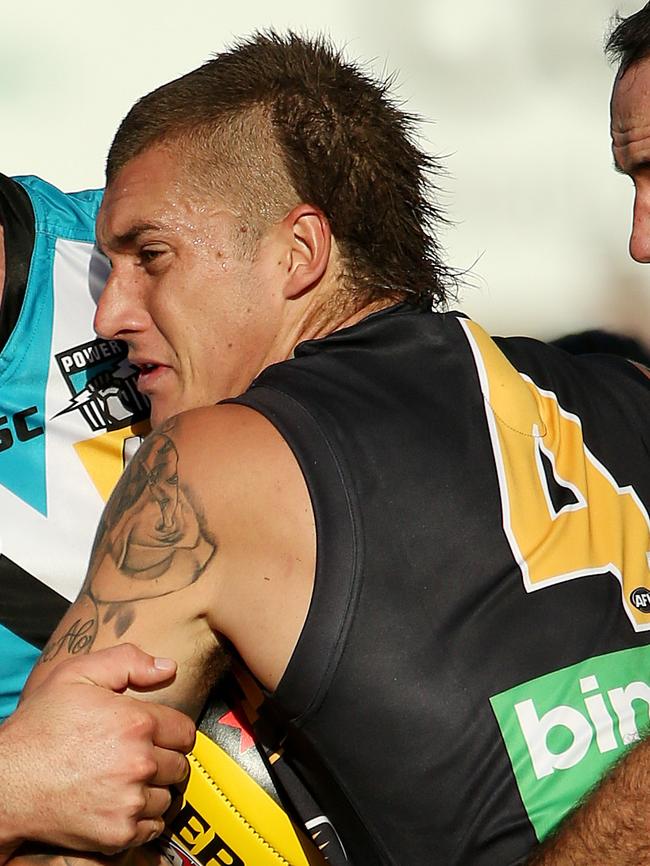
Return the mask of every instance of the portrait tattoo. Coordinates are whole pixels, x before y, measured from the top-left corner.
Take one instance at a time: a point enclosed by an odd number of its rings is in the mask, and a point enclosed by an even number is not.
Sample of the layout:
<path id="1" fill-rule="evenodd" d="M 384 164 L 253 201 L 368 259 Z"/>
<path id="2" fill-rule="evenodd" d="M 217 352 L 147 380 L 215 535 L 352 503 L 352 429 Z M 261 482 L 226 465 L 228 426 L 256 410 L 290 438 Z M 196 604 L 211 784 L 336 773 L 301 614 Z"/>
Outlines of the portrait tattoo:
<path id="1" fill-rule="evenodd" d="M 93 548 L 88 575 L 81 595 L 75 605 L 75 622 L 69 626 L 69 617 L 65 618 L 46 646 L 40 661 L 49 661 L 61 652 L 71 655 L 89 652 L 96 638 L 99 621 L 112 624 L 116 638 L 125 635 L 135 618 L 135 603 L 177 592 L 194 583 L 205 569 L 216 549 L 216 543 L 205 529 L 200 511 L 192 502 L 190 492 L 180 484 L 178 474 L 178 453 L 171 437 L 173 422 L 161 431 L 150 435 L 133 458 L 117 486 L 103 514 Z"/>

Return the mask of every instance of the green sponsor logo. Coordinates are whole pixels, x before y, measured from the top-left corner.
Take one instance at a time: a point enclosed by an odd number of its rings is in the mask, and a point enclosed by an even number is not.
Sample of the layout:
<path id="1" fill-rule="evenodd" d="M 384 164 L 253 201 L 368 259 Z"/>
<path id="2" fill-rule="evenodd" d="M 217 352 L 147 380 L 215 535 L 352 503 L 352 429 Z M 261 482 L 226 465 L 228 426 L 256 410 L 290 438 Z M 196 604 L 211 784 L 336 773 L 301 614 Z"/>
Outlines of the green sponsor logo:
<path id="1" fill-rule="evenodd" d="M 650 647 L 640 647 L 599 656 L 543 676 L 492 697 L 491 701 L 510 759 L 525 808 L 539 839 L 543 839 L 574 806 L 621 754 L 648 726 L 650 714 Z"/>

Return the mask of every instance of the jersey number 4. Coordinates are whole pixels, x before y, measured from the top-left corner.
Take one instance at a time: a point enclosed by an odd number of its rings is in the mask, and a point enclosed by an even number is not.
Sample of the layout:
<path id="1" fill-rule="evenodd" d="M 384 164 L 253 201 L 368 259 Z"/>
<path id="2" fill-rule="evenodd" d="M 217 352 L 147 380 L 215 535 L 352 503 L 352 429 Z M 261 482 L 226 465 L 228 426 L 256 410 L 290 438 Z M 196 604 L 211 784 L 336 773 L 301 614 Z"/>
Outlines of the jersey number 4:
<path id="1" fill-rule="evenodd" d="M 632 486 L 620 487 L 612 475 L 585 445 L 579 417 L 563 409 L 554 393 L 539 388 L 531 379 L 515 370 L 487 335 L 472 322 L 462 321 L 478 368 L 499 482 L 504 530 L 528 592 L 567 581 L 604 573 L 613 574 L 621 585 L 623 608 L 636 631 L 650 629 L 650 521 L 645 507 Z"/>

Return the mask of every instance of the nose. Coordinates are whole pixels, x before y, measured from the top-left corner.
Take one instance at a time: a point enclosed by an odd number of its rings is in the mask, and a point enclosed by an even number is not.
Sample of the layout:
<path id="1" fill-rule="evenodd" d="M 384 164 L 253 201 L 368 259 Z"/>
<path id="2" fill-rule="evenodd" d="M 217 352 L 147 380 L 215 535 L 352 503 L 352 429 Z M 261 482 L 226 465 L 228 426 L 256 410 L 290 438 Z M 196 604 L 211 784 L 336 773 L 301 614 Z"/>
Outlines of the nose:
<path id="1" fill-rule="evenodd" d="M 629 245 L 629 251 L 632 258 L 639 263 L 650 263 L 650 188 L 645 184 L 637 186 L 635 193 L 635 197 L 633 213 L 633 222 Z"/>
<path id="2" fill-rule="evenodd" d="M 132 278 L 113 267 L 99 299 L 94 319 L 94 328 L 98 336 L 108 339 L 117 339 L 128 340 L 130 336 L 145 330 L 149 323 L 150 319 L 145 307 L 141 293 Z"/>

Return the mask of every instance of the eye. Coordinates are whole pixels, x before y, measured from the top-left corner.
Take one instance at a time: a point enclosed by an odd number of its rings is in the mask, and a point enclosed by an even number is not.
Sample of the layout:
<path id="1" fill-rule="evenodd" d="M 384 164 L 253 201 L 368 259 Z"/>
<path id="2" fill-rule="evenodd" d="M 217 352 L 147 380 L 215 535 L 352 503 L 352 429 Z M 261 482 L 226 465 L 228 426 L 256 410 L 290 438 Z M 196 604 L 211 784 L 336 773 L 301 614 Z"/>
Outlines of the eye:
<path id="1" fill-rule="evenodd" d="M 153 261 L 162 254 L 163 251 L 158 249 L 152 248 L 142 248 L 139 253 L 139 257 L 143 264 L 147 264 Z"/>
<path id="2" fill-rule="evenodd" d="M 149 244 L 138 249 L 138 256 L 139 264 L 145 268 L 150 270 L 161 263 L 161 259 L 169 252 L 168 248 L 162 245 Z"/>

